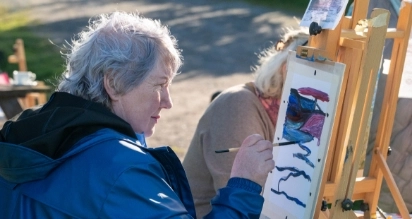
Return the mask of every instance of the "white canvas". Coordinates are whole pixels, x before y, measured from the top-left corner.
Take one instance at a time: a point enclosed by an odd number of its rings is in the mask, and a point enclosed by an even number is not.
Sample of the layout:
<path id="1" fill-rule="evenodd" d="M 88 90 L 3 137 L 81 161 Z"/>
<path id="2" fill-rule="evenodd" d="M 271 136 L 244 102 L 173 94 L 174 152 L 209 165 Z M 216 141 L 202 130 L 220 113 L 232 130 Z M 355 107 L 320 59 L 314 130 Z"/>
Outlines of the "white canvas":
<path id="1" fill-rule="evenodd" d="M 273 152 L 276 167 L 269 175 L 263 193 L 265 200 L 261 218 L 270 218 L 274 219 L 283 218 L 293 219 L 312 218 L 314 213 L 323 171 L 338 99 L 341 87 L 345 65 L 341 63 L 329 62 L 313 62 L 297 58 L 295 52 L 290 52 L 288 59 L 288 71 L 283 90 L 274 139 L 274 143 L 293 141 L 297 141 L 298 143 L 286 146 L 275 147 Z"/>

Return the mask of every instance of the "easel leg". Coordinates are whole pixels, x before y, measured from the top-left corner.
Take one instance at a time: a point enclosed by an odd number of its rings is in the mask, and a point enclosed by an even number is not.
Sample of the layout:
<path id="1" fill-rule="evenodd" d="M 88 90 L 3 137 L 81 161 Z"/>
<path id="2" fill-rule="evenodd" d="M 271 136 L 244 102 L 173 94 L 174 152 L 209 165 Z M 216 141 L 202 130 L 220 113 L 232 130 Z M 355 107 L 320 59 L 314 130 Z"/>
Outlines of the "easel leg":
<path id="1" fill-rule="evenodd" d="M 385 159 L 382 154 L 379 150 L 375 150 L 376 161 L 379 168 L 382 172 L 383 176 L 387 183 L 391 193 L 399 210 L 402 217 L 403 218 L 410 218 L 409 213 L 398 188 L 389 168 L 387 164 Z"/>

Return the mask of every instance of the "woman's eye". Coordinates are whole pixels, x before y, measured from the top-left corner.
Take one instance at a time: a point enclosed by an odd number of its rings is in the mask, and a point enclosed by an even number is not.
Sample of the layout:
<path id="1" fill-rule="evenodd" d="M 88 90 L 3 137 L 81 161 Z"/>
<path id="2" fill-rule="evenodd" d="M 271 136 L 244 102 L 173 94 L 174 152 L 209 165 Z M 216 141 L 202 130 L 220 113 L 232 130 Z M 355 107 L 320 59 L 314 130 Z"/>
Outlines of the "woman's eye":
<path id="1" fill-rule="evenodd" d="M 162 86 L 160 87 L 164 88 L 168 88 L 171 84 L 171 82 L 166 82 L 160 85 Z"/>
<path id="2" fill-rule="evenodd" d="M 163 89 L 168 87 L 169 85 L 170 84 L 166 82 L 166 83 L 159 84 L 155 86 L 155 90 L 159 91 Z"/>

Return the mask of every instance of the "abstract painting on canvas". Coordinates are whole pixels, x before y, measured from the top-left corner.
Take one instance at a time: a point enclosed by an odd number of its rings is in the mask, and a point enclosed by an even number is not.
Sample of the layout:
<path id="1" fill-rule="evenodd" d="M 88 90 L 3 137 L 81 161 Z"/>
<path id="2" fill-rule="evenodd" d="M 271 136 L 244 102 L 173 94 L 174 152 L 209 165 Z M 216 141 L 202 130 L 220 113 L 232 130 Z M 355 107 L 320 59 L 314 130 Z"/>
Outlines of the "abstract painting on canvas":
<path id="1" fill-rule="evenodd" d="M 285 146 L 275 147 L 274 152 L 275 168 L 269 175 L 266 182 L 263 195 L 265 199 L 261 218 L 298 218 L 312 218 L 314 213 L 327 152 L 328 148 L 343 76 L 345 68 L 345 64 L 328 61 L 322 62 L 313 62 L 302 59 L 296 57 L 296 53 L 291 51 L 288 56 L 287 75 L 283 90 L 274 139 L 274 143 L 287 142 L 297 142 L 294 144 Z"/>

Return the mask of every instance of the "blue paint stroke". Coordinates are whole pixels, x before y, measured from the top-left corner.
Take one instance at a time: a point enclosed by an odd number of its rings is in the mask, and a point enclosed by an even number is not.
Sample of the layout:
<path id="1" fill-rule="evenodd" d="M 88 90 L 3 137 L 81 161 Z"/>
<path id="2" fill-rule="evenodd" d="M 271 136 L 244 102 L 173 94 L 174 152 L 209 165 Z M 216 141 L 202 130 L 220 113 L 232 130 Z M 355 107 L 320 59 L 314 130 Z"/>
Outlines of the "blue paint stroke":
<path id="1" fill-rule="evenodd" d="M 275 166 L 276 169 L 281 172 L 286 171 L 286 170 L 291 171 L 288 175 L 288 176 L 283 177 L 279 180 L 278 185 L 278 190 L 280 190 L 280 182 L 283 181 L 287 181 L 291 176 L 296 178 L 297 177 L 302 176 L 310 182 L 311 182 L 311 177 L 304 171 L 297 169 L 299 168 L 293 167 L 281 167 Z"/>
<path id="2" fill-rule="evenodd" d="M 305 208 L 306 206 L 306 204 L 305 204 L 297 198 L 289 196 L 286 192 L 282 191 L 280 193 L 280 182 L 282 181 L 286 181 L 290 178 L 288 177 L 297 177 L 302 176 L 310 182 L 311 182 L 311 177 L 303 171 L 295 167 L 283 167 L 275 166 L 278 171 L 280 172 L 287 171 L 292 171 L 286 176 L 281 178 L 278 183 L 278 190 L 273 190 L 275 189 L 271 188 L 271 191 L 279 195 L 284 195 L 287 199 L 292 201 L 301 206 Z"/>
<path id="3" fill-rule="evenodd" d="M 308 159 L 308 155 L 309 157 L 311 153 L 311 150 L 307 147 L 300 143 L 298 144 L 300 148 L 307 152 L 306 154 L 300 153 L 293 153 L 293 157 L 295 157 L 302 160 L 306 162 L 306 164 L 312 167 L 313 168 L 314 168 L 314 164 Z"/>
<path id="4" fill-rule="evenodd" d="M 287 199 L 292 201 L 296 203 L 298 205 L 304 207 L 302 208 L 306 208 L 306 204 L 305 204 L 297 198 L 289 196 L 288 194 L 283 191 L 280 192 L 275 190 L 271 188 L 271 191 L 278 195 L 284 195 Z"/>
<path id="5" fill-rule="evenodd" d="M 290 120 L 286 120 L 284 124 L 283 135 L 282 137 L 287 140 L 290 141 L 298 141 L 304 143 L 312 141 L 315 138 L 309 133 L 307 133 L 298 129 L 301 127 L 302 127 L 303 123 L 298 122 L 294 122 Z"/>
<path id="6" fill-rule="evenodd" d="M 300 153 L 295 153 L 294 152 L 293 157 L 295 157 L 304 161 L 305 161 L 306 164 L 313 168 L 314 168 L 314 166 L 313 162 L 312 162 L 304 155 Z"/>

